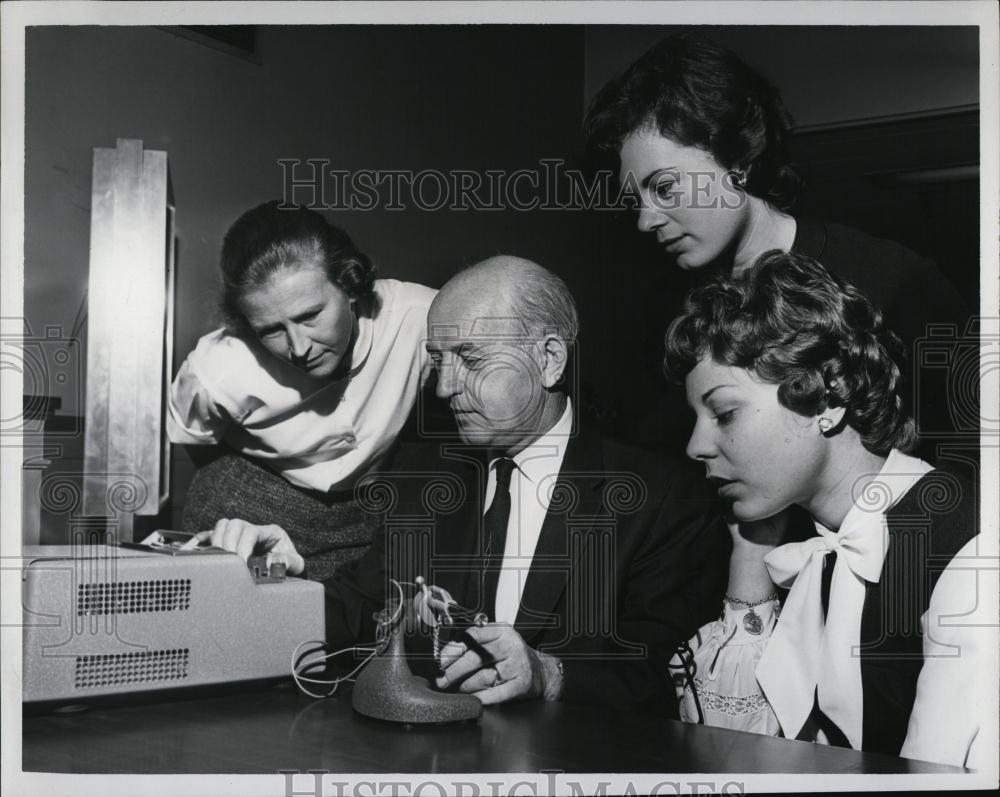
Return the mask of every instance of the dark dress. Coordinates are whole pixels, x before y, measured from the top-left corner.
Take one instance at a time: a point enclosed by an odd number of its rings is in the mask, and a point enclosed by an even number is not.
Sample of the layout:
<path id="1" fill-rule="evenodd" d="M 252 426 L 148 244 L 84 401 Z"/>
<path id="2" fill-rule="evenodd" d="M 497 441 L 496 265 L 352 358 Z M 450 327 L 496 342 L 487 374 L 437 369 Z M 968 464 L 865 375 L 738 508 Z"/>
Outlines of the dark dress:
<path id="1" fill-rule="evenodd" d="M 875 237 L 856 229 L 835 223 L 825 223 L 810 219 L 798 219 L 795 239 L 792 246 L 792 252 L 806 255 L 818 261 L 831 272 L 855 285 L 883 312 L 885 324 L 900 337 L 910 350 L 915 342 L 927 337 L 929 325 L 953 325 L 957 335 L 964 334 L 970 317 L 969 311 L 956 289 L 932 261 L 895 242 Z"/>
<path id="2" fill-rule="evenodd" d="M 902 365 L 907 380 L 906 389 L 921 440 L 915 454 L 932 463 L 947 459 L 975 458 L 978 435 L 978 347 L 969 332 L 970 312 L 955 288 L 933 262 L 892 241 L 880 239 L 844 225 L 799 218 L 792 251 L 815 259 L 832 273 L 852 283 L 882 311 L 885 325 L 900 337 L 908 353 L 908 363 Z"/>

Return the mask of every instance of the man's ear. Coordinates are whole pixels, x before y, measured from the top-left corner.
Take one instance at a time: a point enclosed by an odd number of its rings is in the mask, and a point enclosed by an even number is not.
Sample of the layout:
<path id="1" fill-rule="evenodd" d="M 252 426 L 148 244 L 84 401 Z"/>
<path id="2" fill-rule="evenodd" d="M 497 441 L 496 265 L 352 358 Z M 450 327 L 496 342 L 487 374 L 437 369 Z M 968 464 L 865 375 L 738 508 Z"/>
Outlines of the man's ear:
<path id="1" fill-rule="evenodd" d="M 568 363 L 569 351 L 565 340 L 554 334 L 547 334 L 540 343 L 542 385 L 547 388 L 553 388 L 558 384 L 564 373 Z"/>

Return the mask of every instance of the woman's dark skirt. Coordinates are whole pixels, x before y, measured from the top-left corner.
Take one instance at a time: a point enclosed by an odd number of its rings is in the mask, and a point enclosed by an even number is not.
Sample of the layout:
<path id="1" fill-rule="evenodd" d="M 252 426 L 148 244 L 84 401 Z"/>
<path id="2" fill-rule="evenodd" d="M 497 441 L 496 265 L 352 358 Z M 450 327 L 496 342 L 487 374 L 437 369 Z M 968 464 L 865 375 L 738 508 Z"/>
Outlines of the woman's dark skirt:
<path id="1" fill-rule="evenodd" d="M 321 493 L 298 488 L 280 476 L 244 456 L 228 452 L 198 469 L 187 493 L 182 519 L 184 530 L 191 532 L 211 529 L 220 518 L 238 518 L 257 525 L 277 524 L 286 531 L 305 560 L 308 578 L 322 580 L 332 575 L 337 567 L 362 555 L 370 545 L 373 535 L 379 527 L 379 516 L 363 510 L 351 492 Z"/>

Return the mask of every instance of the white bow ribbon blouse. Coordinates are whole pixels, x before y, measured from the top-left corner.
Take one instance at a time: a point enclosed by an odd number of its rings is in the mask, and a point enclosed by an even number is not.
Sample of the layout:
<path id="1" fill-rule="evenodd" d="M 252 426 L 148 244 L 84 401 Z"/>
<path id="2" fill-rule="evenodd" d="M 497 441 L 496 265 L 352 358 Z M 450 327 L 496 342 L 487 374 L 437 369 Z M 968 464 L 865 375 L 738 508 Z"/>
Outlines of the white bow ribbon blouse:
<path id="1" fill-rule="evenodd" d="M 889 538 L 884 515 L 932 466 L 894 450 L 876 478 L 862 489 L 861 503 L 858 497 L 836 533 L 816 523 L 818 536 L 805 541 L 779 546 L 764 558 L 772 580 L 781 587 L 791 588 L 773 634 L 756 670 L 757 680 L 776 715 L 786 738 L 797 738 L 811 713 L 816 693 L 820 710 L 838 726 L 854 749 L 862 748 L 863 699 L 859 650 L 861 617 L 865 596 L 865 582 L 879 582 Z M 833 550 L 838 556 L 832 577 L 827 617 L 824 625 L 821 597 L 821 585 L 824 557 Z"/>

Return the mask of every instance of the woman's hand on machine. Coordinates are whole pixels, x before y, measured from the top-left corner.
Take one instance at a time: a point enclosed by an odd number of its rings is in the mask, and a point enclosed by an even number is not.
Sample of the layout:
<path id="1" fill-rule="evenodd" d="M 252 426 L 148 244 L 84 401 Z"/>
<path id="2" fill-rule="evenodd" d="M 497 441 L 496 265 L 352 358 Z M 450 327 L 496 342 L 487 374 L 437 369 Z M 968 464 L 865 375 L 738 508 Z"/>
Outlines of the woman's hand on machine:
<path id="1" fill-rule="evenodd" d="M 209 541 L 211 545 L 235 552 L 246 562 L 253 553 L 266 553 L 268 565 L 277 562 L 284 562 L 288 575 L 299 575 L 305 570 L 304 559 L 297 551 L 287 533 L 279 526 L 273 524 L 265 525 L 255 525 L 240 519 L 223 519 L 219 520 L 213 529 L 201 532 L 196 537 L 201 541 Z"/>

